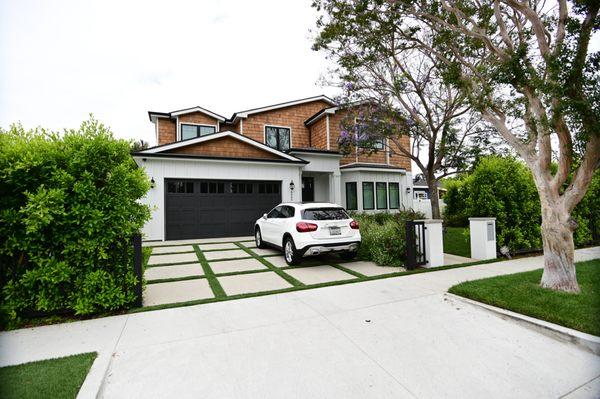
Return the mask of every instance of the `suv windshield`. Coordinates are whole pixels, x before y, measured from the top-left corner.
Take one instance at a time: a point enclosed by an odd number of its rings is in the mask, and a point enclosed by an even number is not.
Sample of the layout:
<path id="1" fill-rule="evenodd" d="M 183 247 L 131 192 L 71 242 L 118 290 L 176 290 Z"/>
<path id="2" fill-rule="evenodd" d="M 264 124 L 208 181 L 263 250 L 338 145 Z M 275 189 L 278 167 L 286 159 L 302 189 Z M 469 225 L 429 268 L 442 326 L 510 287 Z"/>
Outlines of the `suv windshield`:
<path id="1" fill-rule="evenodd" d="M 302 212 L 302 219 L 307 220 L 339 220 L 350 219 L 350 218 L 346 211 L 342 208 L 316 208 L 312 209 L 307 209 Z"/>

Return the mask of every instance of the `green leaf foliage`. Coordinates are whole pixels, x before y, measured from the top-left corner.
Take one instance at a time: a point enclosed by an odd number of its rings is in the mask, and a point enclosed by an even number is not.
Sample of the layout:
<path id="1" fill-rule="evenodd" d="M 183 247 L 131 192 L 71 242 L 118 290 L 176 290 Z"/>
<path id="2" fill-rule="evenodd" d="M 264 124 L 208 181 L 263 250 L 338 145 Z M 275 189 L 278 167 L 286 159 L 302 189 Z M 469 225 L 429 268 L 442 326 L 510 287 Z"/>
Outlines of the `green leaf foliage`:
<path id="1" fill-rule="evenodd" d="M 403 266 L 405 261 L 406 247 L 405 229 L 406 221 L 426 218 L 423 214 L 409 210 L 396 213 L 376 213 L 372 214 L 362 213 L 353 213 L 352 217 L 359 222 L 361 235 L 361 244 L 358 255 L 360 259 L 372 261 L 379 265 L 386 266 Z"/>
<path id="2" fill-rule="evenodd" d="M 26 131 L 17 124 L 6 130 L 0 129 L 0 281 L 3 321 L 11 323 L 23 315 L 40 312 L 69 311 L 79 315 L 85 315 L 124 308 L 134 302 L 133 288 L 137 280 L 133 272 L 133 254 L 131 238 L 151 216 L 149 208 L 139 202 L 149 188 L 149 182 L 143 171 L 137 167 L 130 155 L 130 142 L 113 138 L 109 129 L 91 117 L 77 129 L 58 134 L 40 129 Z"/>
<path id="3" fill-rule="evenodd" d="M 530 172 L 523 163 L 513 158 L 493 156 L 482 158 L 471 173 L 445 182 L 445 186 L 448 190 L 444 198 L 446 205 L 444 216 L 446 224 L 452 226 L 468 226 L 468 217 L 496 217 L 497 243 L 499 247 L 506 245 L 512 250 L 541 249 L 541 210 L 539 198 Z M 600 172 L 597 171 L 586 195 L 573 211 L 571 216 L 579 225 L 573 234 L 576 246 L 586 245 L 600 238 Z"/>

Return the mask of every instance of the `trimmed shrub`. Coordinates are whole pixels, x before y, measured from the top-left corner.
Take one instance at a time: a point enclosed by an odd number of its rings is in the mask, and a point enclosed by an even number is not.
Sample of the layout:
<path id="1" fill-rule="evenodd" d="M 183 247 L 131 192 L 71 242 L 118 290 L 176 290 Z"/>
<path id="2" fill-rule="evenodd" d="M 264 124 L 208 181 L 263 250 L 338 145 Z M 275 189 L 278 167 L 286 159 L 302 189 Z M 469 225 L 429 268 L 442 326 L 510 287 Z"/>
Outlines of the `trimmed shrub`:
<path id="1" fill-rule="evenodd" d="M 497 243 L 499 247 L 506 245 L 513 251 L 541 248 L 541 213 L 539 197 L 531 173 L 524 164 L 513 158 L 494 157 L 482 158 L 471 174 L 457 179 L 447 180 L 446 185 L 448 191 L 445 197 L 446 205 L 444 216 L 447 225 L 460 227 L 468 225 L 468 217 L 479 217 L 491 216 L 497 218 Z M 579 226 L 574 233 L 575 246 L 586 245 L 600 238 L 600 172 L 597 171 L 583 200 L 577 205 L 572 214 Z"/>
<path id="2" fill-rule="evenodd" d="M 376 213 L 372 214 L 360 213 L 352 213 L 352 217 L 359 222 L 362 241 L 358 256 L 360 259 L 372 261 L 379 265 L 388 266 L 404 266 L 406 246 L 405 233 L 405 224 L 407 220 L 424 219 L 424 215 L 420 213 L 410 210 L 396 213 Z"/>
<path id="3" fill-rule="evenodd" d="M 133 270 L 132 234 L 139 231 L 150 216 L 149 208 L 137 201 L 149 190 L 149 182 L 143 171 L 137 167 L 130 155 L 130 145 L 127 141 L 114 139 L 108 128 L 91 118 L 75 130 L 68 130 L 61 135 L 38 129 L 27 132 L 19 125 L 0 131 L 0 282 L 2 302 L 1 311 L 5 322 L 13 322 L 20 316 L 33 313 L 72 312 L 83 315 L 128 307 L 135 299 L 133 290 L 136 280 Z"/>

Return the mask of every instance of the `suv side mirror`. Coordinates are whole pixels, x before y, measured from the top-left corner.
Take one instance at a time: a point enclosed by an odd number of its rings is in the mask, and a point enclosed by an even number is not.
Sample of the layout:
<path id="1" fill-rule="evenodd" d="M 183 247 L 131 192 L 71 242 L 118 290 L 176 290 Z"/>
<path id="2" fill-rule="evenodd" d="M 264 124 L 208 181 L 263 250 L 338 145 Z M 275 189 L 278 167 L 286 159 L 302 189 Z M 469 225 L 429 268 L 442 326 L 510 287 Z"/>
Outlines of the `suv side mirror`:
<path id="1" fill-rule="evenodd" d="M 265 214 L 267 213 L 263 214 L 262 218 L 265 220 L 267 219 L 267 214 Z"/>

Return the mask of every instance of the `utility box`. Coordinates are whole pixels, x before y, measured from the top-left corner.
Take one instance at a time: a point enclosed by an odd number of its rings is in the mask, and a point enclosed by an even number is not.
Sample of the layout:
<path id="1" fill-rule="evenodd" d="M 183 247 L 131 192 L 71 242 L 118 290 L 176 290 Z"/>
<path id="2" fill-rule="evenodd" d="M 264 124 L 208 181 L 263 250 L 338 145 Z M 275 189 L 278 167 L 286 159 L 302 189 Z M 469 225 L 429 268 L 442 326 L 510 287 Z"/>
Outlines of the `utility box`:
<path id="1" fill-rule="evenodd" d="M 425 255 L 426 259 L 426 264 L 423 266 L 428 268 L 442 266 L 444 265 L 443 242 L 442 220 L 438 219 L 417 220 L 416 222 L 423 222 L 425 227 L 424 232 Z"/>
<path id="2" fill-rule="evenodd" d="M 473 218 L 469 218 L 470 228 L 470 238 L 471 258 L 480 260 L 497 259 L 496 244 L 496 218 L 486 217 L 475 217 Z"/>

